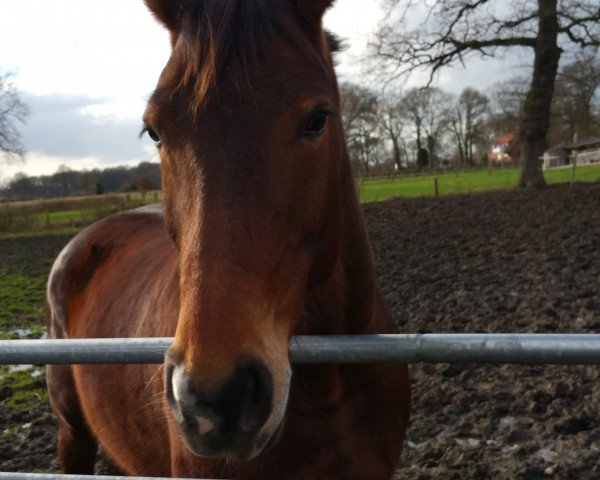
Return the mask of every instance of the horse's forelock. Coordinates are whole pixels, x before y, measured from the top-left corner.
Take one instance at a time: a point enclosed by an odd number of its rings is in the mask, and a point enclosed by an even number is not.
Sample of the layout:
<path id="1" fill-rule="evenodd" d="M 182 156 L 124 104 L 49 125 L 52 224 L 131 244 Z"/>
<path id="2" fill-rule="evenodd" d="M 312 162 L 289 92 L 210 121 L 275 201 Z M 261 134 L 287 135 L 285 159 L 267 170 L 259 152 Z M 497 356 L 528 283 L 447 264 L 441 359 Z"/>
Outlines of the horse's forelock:
<path id="1" fill-rule="evenodd" d="M 286 2 L 267 0 L 205 0 L 190 2 L 181 18 L 181 27 L 178 33 L 175 49 L 180 67 L 178 89 L 192 88 L 194 100 L 191 105 L 192 112 L 196 113 L 204 103 L 209 93 L 219 94 L 219 79 L 224 78 L 239 92 L 251 96 L 254 90 L 251 83 L 252 75 L 260 68 L 262 56 L 275 36 L 285 36 L 293 44 L 299 43 L 291 28 L 286 23 L 291 19 L 286 17 Z M 327 44 L 332 52 L 337 51 L 340 45 L 338 38 L 327 32 Z"/>
<path id="2" fill-rule="evenodd" d="M 254 69 L 260 64 L 260 56 L 268 44 L 275 31 L 280 30 L 277 3 L 258 0 L 250 2 L 246 0 L 211 0 L 191 3 L 183 17 L 175 48 L 178 55 L 181 70 L 180 75 L 179 89 L 192 87 L 194 95 L 192 110 L 196 111 L 203 103 L 209 92 L 218 94 L 218 79 L 225 77 L 238 90 L 244 92 L 250 90 L 250 79 Z"/>

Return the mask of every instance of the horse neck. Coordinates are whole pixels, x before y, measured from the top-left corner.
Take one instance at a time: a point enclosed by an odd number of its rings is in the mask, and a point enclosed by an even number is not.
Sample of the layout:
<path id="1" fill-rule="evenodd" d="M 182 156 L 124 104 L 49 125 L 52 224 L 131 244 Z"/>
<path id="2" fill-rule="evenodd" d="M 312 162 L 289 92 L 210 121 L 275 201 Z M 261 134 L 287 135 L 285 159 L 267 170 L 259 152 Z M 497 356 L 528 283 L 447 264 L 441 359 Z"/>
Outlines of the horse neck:
<path id="1" fill-rule="evenodd" d="M 338 335 L 388 333 L 395 333 L 395 323 L 376 281 L 373 255 L 367 235 L 361 209 L 358 202 L 354 183 L 349 166 L 343 178 L 343 195 L 342 236 L 333 273 L 322 285 L 309 291 L 305 307 L 305 316 L 302 329 L 296 334 L 321 335 Z M 335 364 L 294 365 L 291 401 L 287 423 L 295 425 L 299 435 L 305 434 L 314 441 L 317 429 L 329 443 L 333 433 L 317 422 L 318 428 L 301 412 L 312 411 L 342 412 L 340 405 L 344 404 L 343 415 L 362 415 L 361 404 L 346 400 L 352 397 L 358 383 L 372 381 L 380 374 L 370 366 Z"/>
<path id="2" fill-rule="evenodd" d="M 372 250 L 368 238 L 361 208 L 358 202 L 355 185 L 349 164 L 342 174 L 342 232 L 338 250 L 336 254 L 337 258 L 333 272 L 323 284 L 308 293 L 305 311 L 306 320 L 302 334 L 364 334 L 393 331 L 391 315 L 377 284 Z"/>

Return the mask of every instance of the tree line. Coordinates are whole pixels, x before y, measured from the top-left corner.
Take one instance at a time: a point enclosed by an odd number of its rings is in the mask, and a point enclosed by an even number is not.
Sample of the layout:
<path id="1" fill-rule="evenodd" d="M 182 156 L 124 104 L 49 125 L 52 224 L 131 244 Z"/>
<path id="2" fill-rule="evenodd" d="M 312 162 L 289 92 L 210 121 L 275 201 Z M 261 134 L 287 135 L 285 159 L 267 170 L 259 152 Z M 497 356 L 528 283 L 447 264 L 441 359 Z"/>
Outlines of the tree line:
<path id="1" fill-rule="evenodd" d="M 5 188 L 0 189 L 0 200 L 23 200 L 28 199 L 100 194 L 112 192 L 122 192 L 137 191 L 144 195 L 148 191 L 160 188 L 161 182 L 160 165 L 156 163 L 143 162 L 134 167 L 116 167 L 79 171 L 72 170 L 62 165 L 53 175 L 29 176 L 19 172 L 8 184 Z"/>
<path id="2" fill-rule="evenodd" d="M 495 85 L 485 93 L 470 87 L 455 95 L 435 86 L 412 88 L 400 93 L 390 88 L 382 92 L 358 84 L 343 83 L 340 88 L 342 103 L 342 118 L 345 128 L 350 156 L 356 173 L 367 175 L 433 168 L 463 168 L 479 165 L 488 166 L 499 159 L 488 156 L 491 141 L 502 134 L 513 133 L 517 138 L 530 83 L 526 76 L 516 76 Z M 600 57 L 594 53 L 579 58 L 561 68 L 555 82 L 555 93 L 551 105 L 547 139 L 551 146 L 600 136 Z M 518 142 L 511 158 L 519 159 Z"/>

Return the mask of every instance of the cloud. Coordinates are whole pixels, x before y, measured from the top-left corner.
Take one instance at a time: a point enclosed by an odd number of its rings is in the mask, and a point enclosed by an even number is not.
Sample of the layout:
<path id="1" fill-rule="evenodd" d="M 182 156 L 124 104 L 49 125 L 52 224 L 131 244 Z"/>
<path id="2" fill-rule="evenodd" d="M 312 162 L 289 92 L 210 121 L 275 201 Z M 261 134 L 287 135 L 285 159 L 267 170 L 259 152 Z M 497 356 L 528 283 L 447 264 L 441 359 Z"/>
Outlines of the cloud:
<path id="1" fill-rule="evenodd" d="M 23 141 L 28 152 L 39 157 L 57 157 L 63 159 L 68 166 L 71 161 L 86 158 L 95 158 L 107 165 L 129 162 L 135 159 L 146 161 L 153 159 L 148 148 L 153 143 L 147 138 L 139 140 L 138 135 L 141 125 L 141 119 L 133 117 L 123 118 L 113 114 L 98 115 L 91 112 L 97 111 L 110 112 L 111 101 L 106 98 L 95 98 L 83 95 L 51 94 L 41 95 L 25 94 L 22 99 L 31 107 L 31 113 L 27 123 L 22 129 Z"/>

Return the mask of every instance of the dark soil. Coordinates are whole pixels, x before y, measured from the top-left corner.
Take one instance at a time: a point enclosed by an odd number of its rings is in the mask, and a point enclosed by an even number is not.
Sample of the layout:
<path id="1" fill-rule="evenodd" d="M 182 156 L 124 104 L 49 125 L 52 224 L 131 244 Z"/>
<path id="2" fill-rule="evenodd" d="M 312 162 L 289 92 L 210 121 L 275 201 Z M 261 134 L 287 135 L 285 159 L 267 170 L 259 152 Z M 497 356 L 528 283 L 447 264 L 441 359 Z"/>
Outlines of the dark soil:
<path id="1" fill-rule="evenodd" d="M 559 332 L 590 333 L 600 331 L 600 184 L 552 187 L 540 192 L 516 191 L 422 199 L 404 199 L 366 205 L 364 209 L 378 265 L 378 277 L 403 332 Z M 416 364 L 412 366 L 413 400 L 412 420 L 396 479 L 600 479 L 600 368 L 589 366 L 500 366 Z M 12 409 L 0 401 L 0 470 L 55 471 L 55 426 L 43 401 L 23 410 Z"/>

